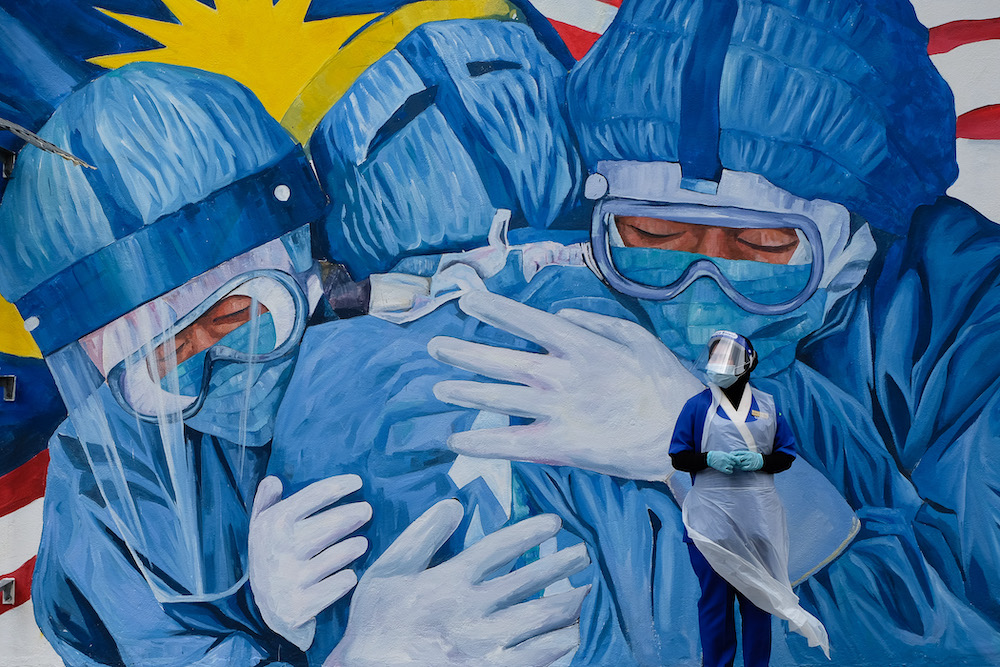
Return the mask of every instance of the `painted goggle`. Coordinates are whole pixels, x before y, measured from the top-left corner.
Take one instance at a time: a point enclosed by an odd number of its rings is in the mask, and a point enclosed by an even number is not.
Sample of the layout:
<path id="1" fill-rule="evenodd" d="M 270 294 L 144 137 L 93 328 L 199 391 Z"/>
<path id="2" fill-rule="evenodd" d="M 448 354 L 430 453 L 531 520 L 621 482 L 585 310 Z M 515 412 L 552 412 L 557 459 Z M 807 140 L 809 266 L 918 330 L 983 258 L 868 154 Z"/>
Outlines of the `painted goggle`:
<path id="1" fill-rule="evenodd" d="M 820 283 L 824 267 L 822 239 L 816 224 L 804 215 L 682 203 L 668 203 L 608 197 L 598 201 L 593 212 L 591 235 L 593 253 L 597 265 L 608 284 L 617 291 L 636 298 L 661 301 L 673 299 L 702 277 L 714 281 L 727 296 L 746 311 L 766 315 L 785 314 L 801 306 L 814 294 Z M 740 259 L 717 258 L 684 251 L 658 248 L 626 246 L 618 240 L 616 220 L 622 217 L 650 218 L 677 223 L 725 228 L 738 235 L 743 230 L 793 229 L 801 248 L 796 248 L 795 256 L 803 259 L 795 265 Z"/>
<path id="2" fill-rule="evenodd" d="M 304 332 L 309 310 L 306 295 L 296 280 L 290 274 L 274 269 L 260 269 L 234 277 L 163 333 L 152 339 L 139 350 L 114 366 L 108 374 L 108 386 L 121 407 L 147 422 L 171 418 L 189 419 L 201 409 L 211 388 L 214 370 L 228 364 L 261 364 L 284 357 L 295 350 Z"/>

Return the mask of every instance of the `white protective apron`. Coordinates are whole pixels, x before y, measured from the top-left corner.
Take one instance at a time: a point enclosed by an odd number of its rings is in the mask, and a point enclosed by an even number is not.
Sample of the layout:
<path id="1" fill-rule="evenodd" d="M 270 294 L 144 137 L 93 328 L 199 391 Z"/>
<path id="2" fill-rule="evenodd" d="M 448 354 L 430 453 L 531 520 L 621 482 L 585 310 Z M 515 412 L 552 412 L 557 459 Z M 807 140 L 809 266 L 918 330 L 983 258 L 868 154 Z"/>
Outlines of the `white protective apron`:
<path id="1" fill-rule="evenodd" d="M 714 570 L 756 606 L 787 621 L 791 630 L 805 637 L 810 646 L 819 646 L 829 659 L 828 635 L 821 622 L 802 608 L 791 587 L 788 575 L 788 537 L 784 507 L 775 488 L 774 475 L 769 473 L 736 471 L 730 476 L 709 468 L 696 474 L 693 486 L 683 502 L 682 518 L 690 538 Z M 734 408 L 718 387 L 710 384 L 713 400 L 705 421 L 701 451 L 733 451 L 746 449 L 763 454 L 771 454 L 776 431 L 776 413 L 773 397 L 747 385 L 738 408 Z M 754 421 L 746 422 L 753 396 L 758 406 Z M 720 405 L 729 419 L 715 418 Z"/>

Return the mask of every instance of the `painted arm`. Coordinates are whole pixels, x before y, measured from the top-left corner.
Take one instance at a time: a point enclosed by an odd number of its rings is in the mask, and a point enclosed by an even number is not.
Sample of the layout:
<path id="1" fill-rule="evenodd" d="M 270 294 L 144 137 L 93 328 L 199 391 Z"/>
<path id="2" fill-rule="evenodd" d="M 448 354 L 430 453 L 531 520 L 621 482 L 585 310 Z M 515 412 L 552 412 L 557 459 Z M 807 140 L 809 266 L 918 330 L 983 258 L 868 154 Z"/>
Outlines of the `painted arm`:
<path id="1" fill-rule="evenodd" d="M 102 665 L 168 666 L 209 665 L 285 665 L 274 657 L 302 655 L 296 649 L 265 629 L 255 610 L 247 587 L 220 603 L 160 604 L 137 568 L 124 542 L 116 534 L 76 440 L 57 434 L 50 442 L 51 458 L 41 540 L 32 588 L 35 616 L 40 629 L 68 666 L 87 667 Z"/>

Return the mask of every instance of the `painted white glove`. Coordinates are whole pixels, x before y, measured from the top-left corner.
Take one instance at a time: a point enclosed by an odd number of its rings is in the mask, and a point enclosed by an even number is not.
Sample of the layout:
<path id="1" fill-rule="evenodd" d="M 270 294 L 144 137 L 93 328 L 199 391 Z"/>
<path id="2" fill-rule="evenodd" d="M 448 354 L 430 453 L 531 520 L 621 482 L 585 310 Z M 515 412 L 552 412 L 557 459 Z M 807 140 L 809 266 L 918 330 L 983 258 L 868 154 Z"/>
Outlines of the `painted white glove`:
<path id="1" fill-rule="evenodd" d="M 450 449 L 469 456 L 506 459 L 572 466 L 626 478 L 662 481 L 673 472 L 668 453 L 675 422 L 685 401 L 705 388 L 654 335 L 632 321 L 568 308 L 555 315 L 485 291 L 464 295 L 460 300 L 462 310 L 482 321 L 544 347 L 549 353 L 538 354 L 479 344 L 448 337 L 436 337 L 427 344 L 430 355 L 443 362 L 489 377 L 518 385 L 468 381 L 443 381 L 434 386 L 435 395 L 442 401 L 474 409 L 534 419 L 533 424 L 476 430 L 452 435 L 447 442 Z"/>
<path id="2" fill-rule="evenodd" d="M 385 665 L 470 666 L 499 666 L 526 667 L 547 665 L 579 646 L 578 616 L 589 586 L 525 602 L 526 598 L 550 584 L 584 569 L 589 563 L 585 545 L 564 549 L 500 577 L 486 580 L 487 575 L 557 534 L 561 521 L 555 515 L 540 515 L 496 531 L 444 563 L 428 569 L 431 559 L 463 520 L 463 508 L 457 500 L 440 501 L 412 523 L 365 573 L 353 596 L 344 637 L 325 663 L 329 667 L 381 667 Z"/>
<path id="3" fill-rule="evenodd" d="M 358 475 L 341 475 L 318 481 L 283 500 L 281 480 L 272 476 L 261 481 L 256 492 L 249 527 L 249 579 L 254 598 L 263 619 L 270 628 L 304 650 L 312 644 L 315 631 L 315 616 L 349 592 L 357 582 L 357 575 L 346 566 L 366 552 L 369 543 L 363 536 L 347 537 L 371 519 L 373 509 L 366 501 L 330 507 L 345 496 L 361 488 L 362 480 Z"/>

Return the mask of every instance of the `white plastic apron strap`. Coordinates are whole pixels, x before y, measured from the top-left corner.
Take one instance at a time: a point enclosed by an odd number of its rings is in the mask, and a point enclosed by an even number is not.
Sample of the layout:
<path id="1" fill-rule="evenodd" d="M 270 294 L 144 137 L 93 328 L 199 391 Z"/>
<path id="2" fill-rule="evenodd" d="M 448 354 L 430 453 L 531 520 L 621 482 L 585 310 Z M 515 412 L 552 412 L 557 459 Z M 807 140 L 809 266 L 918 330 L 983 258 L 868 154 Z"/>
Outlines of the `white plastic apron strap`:
<path id="1" fill-rule="evenodd" d="M 749 384 L 746 385 L 738 408 L 734 408 L 729 400 L 717 385 L 709 385 L 713 395 L 713 408 L 709 413 L 713 415 L 720 404 L 723 410 L 734 425 L 747 445 L 749 450 L 756 453 L 758 448 L 752 434 L 746 426 L 746 422 L 752 402 L 752 392 Z"/>

